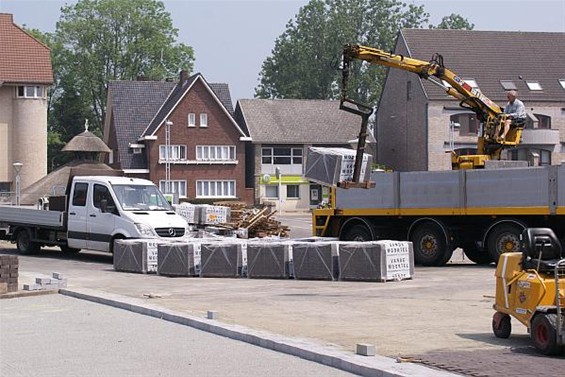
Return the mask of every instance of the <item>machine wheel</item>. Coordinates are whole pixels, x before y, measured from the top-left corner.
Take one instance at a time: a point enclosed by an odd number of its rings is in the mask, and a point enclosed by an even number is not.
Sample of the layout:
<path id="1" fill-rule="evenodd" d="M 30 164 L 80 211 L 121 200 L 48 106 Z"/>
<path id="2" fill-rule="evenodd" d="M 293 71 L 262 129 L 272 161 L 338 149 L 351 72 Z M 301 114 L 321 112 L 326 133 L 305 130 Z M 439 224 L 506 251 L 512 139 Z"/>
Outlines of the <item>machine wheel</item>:
<path id="1" fill-rule="evenodd" d="M 493 315 L 492 326 L 493 332 L 496 337 L 506 339 L 510 337 L 512 327 L 511 326 L 511 319 L 509 315 L 498 312 Z"/>
<path id="2" fill-rule="evenodd" d="M 371 233 L 367 226 L 360 224 L 358 224 L 353 226 L 346 230 L 344 236 L 341 238 L 345 241 L 356 241 L 361 242 L 372 241 Z"/>
<path id="3" fill-rule="evenodd" d="M 450 245 L 448 247 L 446 239 L 446 235 L 442 228 L 436 223 L 429 222 L 418 226 L 411 236 L 411 241 L 413 242 L 414 252 L 414 258 L 416 263 L 426 266 L 440 266 L 445 264 L 451 258 L 453 251 Z"/>
<path id="4" fill-rule="evenodd" d="M 17 248 L 20 254 L 24 255 L 28 255 L 33 254 L 38 252 L 40 248 L 38 243 L 32 241 L 30 231 L 26 229 L 21 229 L 17 234 L 16 238 L 16 242 Z"/>
<path id="5" fill-rule="evenodd" d="M 557 314 L 537 314 L 533 319 L 531 323 L 531 338 L 536 348 L 542 353 L 546 355 L 554 355 L 563 353 L 565 347 L 557 345 L 556 322 Z"/>
<path id="6" fill-rule="evenodd" d="M 497 264 L 501 254 L 509 252 L 518 252 L 521 250 L 520 241 L 520 236 L 523 230 L 520 226 L 512 224 L 502 224 L 494 229 L 493 231 L 488 237 L 487 243 L 488 247 L 488 252 L 495 264 Z"/>
<path id="7" fill-rule="evenodd" d="M 475 263 L 480 265 L 484 265 L 492 263 L 493 261 L 490 255 L 487 251 L 482 248 L 479 248 L 475 242 L 472 241 L 462 244 L 463 250 L 468 259 Z"/>
<path id="8" fill-rule="evenodd" d="M 61 245 L 60 248 L 63 253 L 71 255 L 74 254 L 78 254 L 81 250 L 82 249 L 72 248 L 67 245 Z"/>

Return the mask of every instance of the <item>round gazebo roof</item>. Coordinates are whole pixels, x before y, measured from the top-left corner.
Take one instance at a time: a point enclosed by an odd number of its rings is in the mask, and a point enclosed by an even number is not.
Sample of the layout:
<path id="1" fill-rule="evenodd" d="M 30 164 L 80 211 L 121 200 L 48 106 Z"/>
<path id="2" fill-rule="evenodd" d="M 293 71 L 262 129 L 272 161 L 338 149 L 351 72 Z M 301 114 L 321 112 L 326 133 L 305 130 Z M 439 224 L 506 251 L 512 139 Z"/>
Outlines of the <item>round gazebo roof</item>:
<path id="1" fill-rule="evenodd" d="M 72 138 L 62 149 L 62 151 L 69 152 L 91 152 L 106 153 L 110 153 L 111 151 L 105 143 L 98 137 L 89 131 L 88 130 L 88 120 L 85 123 L 85 131 L 78 135 Z"/>

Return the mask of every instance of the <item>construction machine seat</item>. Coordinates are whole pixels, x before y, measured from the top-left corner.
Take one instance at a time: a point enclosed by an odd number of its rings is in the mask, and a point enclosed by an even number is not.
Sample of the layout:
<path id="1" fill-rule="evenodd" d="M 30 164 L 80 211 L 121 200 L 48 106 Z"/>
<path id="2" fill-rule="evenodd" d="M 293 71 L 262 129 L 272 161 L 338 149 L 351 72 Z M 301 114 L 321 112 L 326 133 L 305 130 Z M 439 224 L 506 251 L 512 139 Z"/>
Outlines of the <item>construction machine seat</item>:
<path id="1" fill-rule="evenodd" d="M 526 269 L 536 269 L 541 272 L 551 273 L 555 271 L 555 266 L 562 257 L 562 245 L 551 228 L 526 228 L 522 235 L 522 251 L 524 255 L 523 266 Z"/>

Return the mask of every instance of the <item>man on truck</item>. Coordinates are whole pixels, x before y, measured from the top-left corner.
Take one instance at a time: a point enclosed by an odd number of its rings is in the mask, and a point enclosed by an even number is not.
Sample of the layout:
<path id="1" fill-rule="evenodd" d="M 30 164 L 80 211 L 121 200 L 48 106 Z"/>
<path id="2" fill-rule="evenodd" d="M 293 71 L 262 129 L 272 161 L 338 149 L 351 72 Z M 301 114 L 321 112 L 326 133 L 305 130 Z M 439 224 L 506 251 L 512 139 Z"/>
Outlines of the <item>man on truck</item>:
<path id="1" fill-rule="evenodd" d="M 501 140 L 505 140 L 507 134 L 511 126 L 516 126 L 525 124 L 526 118 L 526 113 L 525 106 L 521 100 L 517 99 L 517 92 L 514 90 L 509 90 L 507 94 L 508 102 L 504 109 L 504 113 L 508 115 L 508 117 L 504 125 L 504 129 L 502 135 L 500 135 Z"/>

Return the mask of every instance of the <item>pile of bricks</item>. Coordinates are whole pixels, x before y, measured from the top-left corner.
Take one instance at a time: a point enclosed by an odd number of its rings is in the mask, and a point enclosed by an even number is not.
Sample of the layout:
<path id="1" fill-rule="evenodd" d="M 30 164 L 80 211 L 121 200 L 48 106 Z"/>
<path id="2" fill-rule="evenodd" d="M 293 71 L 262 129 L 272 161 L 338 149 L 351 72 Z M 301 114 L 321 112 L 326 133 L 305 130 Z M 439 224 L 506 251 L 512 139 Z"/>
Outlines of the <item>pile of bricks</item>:
<path id="1" fill-rule="evenodd" d="M 47 277 L 36 277 L 35 284 L 24 284 L 23 288 L 25 291 L 44 290 L 50 290 L 63 288 L 67 288 L 67 279 L 63 277 L 63 274 L 55 272 L 53 272 L 51 278 Z"/>
<path id="2" fill-rule="evenodd" d="M 18 272 L 19 264 L 17 255 L 0 255 L 0 294 L 10 292 L 14 292 L 18 291 Z"/>

